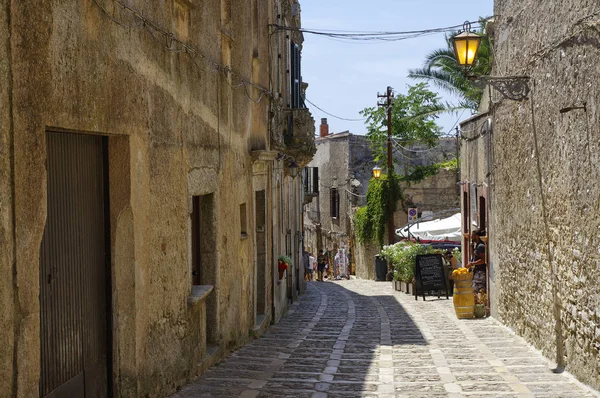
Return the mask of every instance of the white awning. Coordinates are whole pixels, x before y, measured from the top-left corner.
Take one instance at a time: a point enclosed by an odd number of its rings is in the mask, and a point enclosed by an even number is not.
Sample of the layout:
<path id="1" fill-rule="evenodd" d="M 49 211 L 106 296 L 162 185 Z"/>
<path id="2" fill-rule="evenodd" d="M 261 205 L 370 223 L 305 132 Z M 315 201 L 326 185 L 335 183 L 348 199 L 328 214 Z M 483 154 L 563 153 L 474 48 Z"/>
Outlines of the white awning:
<path id="1" fill-rule="evenodd" d="M 420 240 L 431 241 L 447 241 L 460 242 L 462 237 L 461 225 L 462 221 L 461 213 L 457 213 L 447 218 L 439 219 L 429 221 L 419 222 L 407 225 L 396 230 L 397 235 L 404 238 L 419 238 Z"/>

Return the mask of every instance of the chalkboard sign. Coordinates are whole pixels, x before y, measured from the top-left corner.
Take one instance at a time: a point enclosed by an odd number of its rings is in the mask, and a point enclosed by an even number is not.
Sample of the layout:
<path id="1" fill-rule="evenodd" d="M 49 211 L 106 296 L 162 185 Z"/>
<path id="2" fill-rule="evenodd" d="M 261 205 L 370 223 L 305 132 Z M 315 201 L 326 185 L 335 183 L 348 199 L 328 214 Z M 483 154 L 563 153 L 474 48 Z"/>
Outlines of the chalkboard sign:
<path id="1" fill-rule="evenodd" d="M 438 254 L 428 254 L 426 255 L 419 255 L 416 257 L 415 280 L 415 301 L 418 297 L 418 290 L 422 292 L 423 298 L 425 301 L 425 291 L 446 291 L 446 298 L 449 299 L 445 275 L 444 274 L 442 255 Z"/>

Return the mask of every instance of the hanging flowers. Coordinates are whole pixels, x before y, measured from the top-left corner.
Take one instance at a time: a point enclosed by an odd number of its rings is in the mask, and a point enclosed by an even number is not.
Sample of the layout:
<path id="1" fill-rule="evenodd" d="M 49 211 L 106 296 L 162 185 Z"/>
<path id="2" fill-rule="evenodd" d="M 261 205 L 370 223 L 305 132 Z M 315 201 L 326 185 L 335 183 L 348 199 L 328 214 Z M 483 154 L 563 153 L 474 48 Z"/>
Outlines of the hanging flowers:
<path id="1" fill-rule="evenodd" d="M 285 271 L 290 265 L 292 261 L 291 262 L 291 258 L 285 255 L 282 255 L 278 256 L 278 270 L 281 271 Z"/>

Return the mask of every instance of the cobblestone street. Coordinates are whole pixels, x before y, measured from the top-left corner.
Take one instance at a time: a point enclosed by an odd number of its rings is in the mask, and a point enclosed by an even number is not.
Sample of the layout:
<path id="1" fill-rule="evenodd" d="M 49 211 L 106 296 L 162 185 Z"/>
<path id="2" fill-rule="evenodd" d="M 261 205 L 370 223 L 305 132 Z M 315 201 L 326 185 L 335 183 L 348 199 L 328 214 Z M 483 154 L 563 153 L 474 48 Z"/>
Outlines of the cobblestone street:
<path id="1" fill-rule="evenodd" d="M 424 302 L 406 294 L 392 291 L 391 283 L 352 280 L 338 282 L 310 283 L 307 292 L 280 323 L 272 328 L 263 338 L 255 340 L 209 371 L 200 379 L 184 387 L 172 398 L 213 397 L 455 397 L 572 397 L 581 398 L 598 396 L 566 375 L 552 373 L 548 362 L 493 319 L 477 320 L 459 320 L 455 317 L 451 300 L 431 298 Z"/>

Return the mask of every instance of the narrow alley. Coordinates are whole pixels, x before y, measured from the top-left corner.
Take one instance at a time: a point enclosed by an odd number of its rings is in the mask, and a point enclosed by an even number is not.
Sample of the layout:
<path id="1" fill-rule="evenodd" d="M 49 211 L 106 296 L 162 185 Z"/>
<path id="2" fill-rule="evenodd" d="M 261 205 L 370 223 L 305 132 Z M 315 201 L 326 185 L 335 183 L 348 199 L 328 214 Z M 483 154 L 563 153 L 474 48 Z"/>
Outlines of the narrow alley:
<path id="1" fill-rule="evenodd" d="M 553 373 L 547 360 L 491 317 L 481 320 L 458 320 L 454 314 L 451 300 L 432 298 L 415 301 L 413 296 L 393 291 L 390 284 L 361 280 L 352 280 L 332 283 L 310 283 L 307 292 L 290 310 L 287 316 L 263 337 L 252 342 L 232 355 L 229 359 L 206 372 L 203 377 L 181 389 L 173 398 L 216 397 L 495 397 L 511 398 L 540 397 L 570 397 L 583 398 L 597 396 L 569 375 Z"/>

